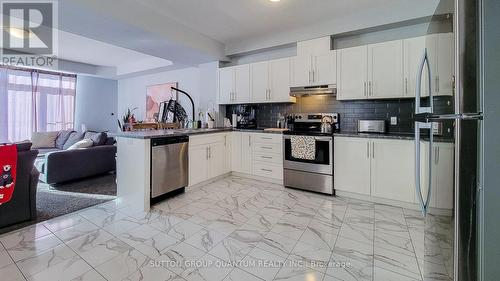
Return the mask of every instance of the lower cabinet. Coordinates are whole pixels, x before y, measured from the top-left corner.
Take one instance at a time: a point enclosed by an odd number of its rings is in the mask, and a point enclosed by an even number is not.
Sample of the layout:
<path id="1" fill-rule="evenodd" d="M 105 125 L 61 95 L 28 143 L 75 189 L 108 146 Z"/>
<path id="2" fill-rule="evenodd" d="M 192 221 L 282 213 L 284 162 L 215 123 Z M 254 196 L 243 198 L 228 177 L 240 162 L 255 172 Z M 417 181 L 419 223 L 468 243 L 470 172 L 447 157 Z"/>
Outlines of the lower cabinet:
<path id="1" fill-rule="evenodd" d="M 361 194 L 370 195 L 370 164 L 371 156 L 369 152 L 371 143 L 370 139 L 362 138 L 358 138 L 336 137 L 334 140 L 334 186 L 336 190 L 346 191 Z"/>
<path id="2" fill-rule="evenodd" d="M 447 209 L 452 209 L 454 201 L 454 143 L 434 143 L 433 147 L 431 167 L 432 171 L 431 176 L 431 190 L 430 207 L 432 208 Z M 424 201 L 429 188 L 428 183 L 428 175 L 429 167 L 424 163 L 428 163 L 429 143 L 423 143 L 421 147 L 421 174 L 421 184 L 422 194 Z M 418 198 L 416 198 L 414 203 L 418 203 Z"/>
<path id="3" fill-rule="evenodd" d="M 281 134 L 260 133 L 242 132 L 231 132 L 231 167 L 232 171 L 242 173 L 265 177 L 279 180 L 283 179 L 283 173 L 282 138 Z"/>
<path id="4" fill-rule="evenodd" d="M 334 140 L 334 185 L 336 190 L 344 191 L 381 198 L 411 203 L 417 203 L 415 184 L 415 167 L 414 142 L 410 140 L 376 139 L 348 137 L 340 137 L 336 136 Z M 432 167 L 432 185 L 430 206 L 443 209 L 453 209 L 453 179 L 454 145 L 450 143 L 434 143 Z M 421 153 L 421 174 L 422 192 L 425 197 L 428 188 L 428 168 L 423 163 L 427 163 L 429 146 L 423 142 Z"/>
<path id="5" fill-rule="evenodd" d="M 406 202 L 414 202 L 415 196 L 415 166 L 414 145 L 413 141 L 401 140 L 373 139 L 371 150 L 371 195 L 378 197 Z"/>
<path id="6" fill-rule="evenodd" d="M 189 184 L 190 186 L 224 174 L 230 171 L 230 165 L 227 160 L 227 153 L 230 153 L 230 147 L 228 144 L 227 138 L 228 134 L 224 133 L 222 134 L 217 134 L 194 136 L 190 136 L 189 149 Z"/>

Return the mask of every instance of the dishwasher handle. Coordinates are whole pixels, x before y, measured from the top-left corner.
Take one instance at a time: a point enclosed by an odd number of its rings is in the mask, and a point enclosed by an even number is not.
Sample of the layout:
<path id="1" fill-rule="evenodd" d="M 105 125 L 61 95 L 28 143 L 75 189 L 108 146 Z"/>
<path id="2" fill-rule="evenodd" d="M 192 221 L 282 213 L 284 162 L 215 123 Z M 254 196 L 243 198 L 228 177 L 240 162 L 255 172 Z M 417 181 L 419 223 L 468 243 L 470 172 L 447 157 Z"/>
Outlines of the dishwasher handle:
<path id="1" fill-rule="evenodd" d="M 189 136 L 174 136 L 170 137 L 166 136 L 168 137 L 154 138 L 151 141 L 151 145 L 152 147 L 157 146 L 167 145 L 171 144 L 180 143 L 189 142 Z"/>

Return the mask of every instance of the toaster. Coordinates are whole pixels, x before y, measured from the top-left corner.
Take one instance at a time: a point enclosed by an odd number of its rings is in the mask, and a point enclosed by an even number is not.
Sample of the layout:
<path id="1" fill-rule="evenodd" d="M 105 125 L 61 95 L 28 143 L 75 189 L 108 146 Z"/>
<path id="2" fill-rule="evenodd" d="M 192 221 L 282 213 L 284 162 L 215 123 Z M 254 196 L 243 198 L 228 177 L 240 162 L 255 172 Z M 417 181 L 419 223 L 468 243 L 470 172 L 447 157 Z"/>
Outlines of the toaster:
<path id="1" fill-rule="evenodd" d="M 358 132 L 371 133 L 385 133 L 386 131 L 386 124 L 385 120 L 358 120 Z"/>

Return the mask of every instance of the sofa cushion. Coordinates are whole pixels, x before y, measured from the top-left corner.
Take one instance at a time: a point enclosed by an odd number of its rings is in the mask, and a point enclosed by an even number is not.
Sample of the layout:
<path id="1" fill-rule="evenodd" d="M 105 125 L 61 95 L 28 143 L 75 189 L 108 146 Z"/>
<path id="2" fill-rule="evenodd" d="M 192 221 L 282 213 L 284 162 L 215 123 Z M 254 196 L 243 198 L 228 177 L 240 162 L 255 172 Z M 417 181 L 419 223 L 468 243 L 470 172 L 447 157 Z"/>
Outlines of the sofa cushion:
<path id="1" fill-rule="evenodd" d="M 87 138 L 85 138 L 77 142 L 68 148 L 67 150 L 71 150 L 85 148 L 93 147 L 94 143 L 91 139 Z"/>
<path id="2" fill-rule="evenodd" d="M 75 132 L 72 130 L 63 130 L 59 132 L 59 133 L 55 143 L 56 148 L 61 149 L 63 149 L 64 145 L 70 136 L 72 132 Z"/>
<path id="3" fill-rule="evenodd" d="M 83 133 L 79 133 L 79 132 L 74 131 L 70 133 L 70 135 L 65 143 L 64 142 L 63 149 L 67 150 L 65 149 L 67 149 L 74 144 L 79 141 L 83 139 Z"/>
<path id="4" fill-rule="evenodd" d="M 35 148 L 55 148 L 56 143 L 55 142 L 59 132 L 55 131 L 53 132 L 33 132 L 31 142 L 32 140 L 32 147 Z"/>
<path id="5" fill-rule="evenodd" d="M 106 143 L 107 135 L 105 132 L 101 132 L 87 131 L 84 135 L 84 139 L 90 139 L 93 141 L 94 145 L 94 146 L 98 146 L 103 145 Z"/>

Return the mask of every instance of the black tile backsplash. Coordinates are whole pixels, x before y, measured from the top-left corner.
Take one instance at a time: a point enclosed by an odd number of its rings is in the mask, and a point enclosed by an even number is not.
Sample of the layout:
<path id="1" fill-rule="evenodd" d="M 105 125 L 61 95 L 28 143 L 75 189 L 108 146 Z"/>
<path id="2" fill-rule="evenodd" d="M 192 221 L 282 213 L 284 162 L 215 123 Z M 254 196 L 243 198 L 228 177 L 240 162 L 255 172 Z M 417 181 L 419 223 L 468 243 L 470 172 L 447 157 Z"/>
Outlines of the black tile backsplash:
<path id="1" fill-rule="evenodd" d="M 264 128 L 271 127 L 275 127 L 280 113 L 284 115 L 294 113 L 320 112 L 325 113 L 335 112 L 339 113 L 340 119 L 340 131 L 357 131 L 357 121 L 360 119 L 371 119 L 386 120 L 389 133 L 413 133 L 414 127 L 414 99 L 367 100 L 351 101 L 339 101 L 331 96 L 309 96 L 307 97 L 298 97 L 296 104 L 254 104 L 256 112 L 258 126 Z M 444 113 L 453 113 L 453 98 L 449 96 L 434 97 L 435 112 Z M 226 117 L 230 118 L 232 113 L 238 113 L 241 107 L 238 105 L 226 105 Z M 444 127 L 444 137 L 453 137 L 452 122 L 447 122 Z M 389 125 L 391 116 L 398 117 L 398 125 Z M 425 99 L 422 104 L 429 103 Z"/>

